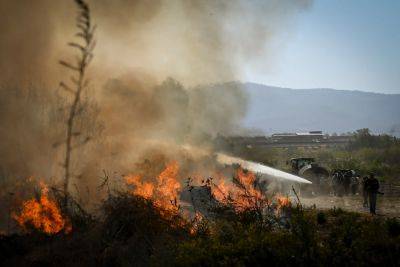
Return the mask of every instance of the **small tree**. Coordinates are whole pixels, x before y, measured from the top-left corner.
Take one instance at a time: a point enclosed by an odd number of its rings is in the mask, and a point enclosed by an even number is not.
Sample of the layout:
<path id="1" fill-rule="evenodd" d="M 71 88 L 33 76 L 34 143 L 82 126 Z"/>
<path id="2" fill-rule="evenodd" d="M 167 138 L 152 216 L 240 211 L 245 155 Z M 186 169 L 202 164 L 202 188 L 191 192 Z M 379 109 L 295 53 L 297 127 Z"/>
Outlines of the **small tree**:
<path id="1" fill-rule="evenodd" d="M 65 206 L 68 202 L 68 190 L 71 174 L 71 158 L 73 149 L 88 142 L 91 138 L 87 136 L 78 143 L 74 142 L 75 138 L 81 135 L 81 133 L 74 130 L 74 124 L 77 117 L 83 112 L 85 108 L 81 101 L 82 95 L 88 84 L 88 80 L 86 76 L 87 69 L 93 57 L 93 50 L 95 46 L 94 36 L 95 26 L 92 25 L 90 15 L 90 10 L 88 4 L 82 0 L 74 0 L 78 8 L 78 15 L 76 19 L 76 25 L 79 31 L 74 35 L 81 41 L 68 43 L 69 46 L 78 50 L 79 53 L 74 64 L 63 60 L 58 61 L 61 65 L 73 72 L 70 83 L 72 86 L 65 82 L 60 82 L 60 87 L 72 95 L 72 102 L 69 107 L 68 117 L 66 122 L 67 126 L 66 131 L 66 139 L 61 143 L 65 143 L 65 156 L 63 165 L 64 169 L 64 182 Z"/>

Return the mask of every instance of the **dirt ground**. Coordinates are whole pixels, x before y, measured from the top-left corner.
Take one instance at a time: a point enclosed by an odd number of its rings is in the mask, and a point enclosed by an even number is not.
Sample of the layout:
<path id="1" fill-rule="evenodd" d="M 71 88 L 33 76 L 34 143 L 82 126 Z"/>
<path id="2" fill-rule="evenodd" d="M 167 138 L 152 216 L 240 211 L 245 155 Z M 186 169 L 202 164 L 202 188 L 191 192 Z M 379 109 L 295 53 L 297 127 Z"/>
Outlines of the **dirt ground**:
<path id="1" fill-rule="evenodd" d="M 315 204 L 317 208 L 324 209 L 330 209 L 334 207 L 341 208 L 345 210 L 359 212 L 369 214 L 369 208 L 364 208 L 363 203 L 362 196 L 358 195 L 354 196 L 339 197 L 331 196 L 325 196 L 309 198 L 301 198 L 300 200 L 304 206 L 312 206 Z M 380 196 L 378 194 L 377 211 L 378 216 L 395 217 L 400 218 L 400 198 Z"/>

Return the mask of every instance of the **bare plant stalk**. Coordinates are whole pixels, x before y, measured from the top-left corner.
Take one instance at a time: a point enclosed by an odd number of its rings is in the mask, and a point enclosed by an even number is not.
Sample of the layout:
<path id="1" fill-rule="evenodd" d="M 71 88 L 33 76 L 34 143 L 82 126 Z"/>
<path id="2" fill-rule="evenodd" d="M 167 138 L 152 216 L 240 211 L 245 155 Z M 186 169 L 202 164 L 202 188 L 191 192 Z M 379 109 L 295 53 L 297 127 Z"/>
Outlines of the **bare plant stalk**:
<path id="1" fill-rule="evenodd" d="M 297 205 L 300 209 L 301 211 L 302 209 L 302 205 L 298 195 L 294 187 L 295 186 L 292 186 L 292 190 L 294 193 L 296 197 L 297 201 Z"/>
<path id="2" fill-rule="evenodd" d="M 65 205 L 68 205 L 68 190 L 71 174 L 71 157 L 75 144 L 73 144 L 73 140 L 81 134 L 78 132 L 74 132 L 74 124 L 77 117 L 82 112 L 84 108 L 81 104 L 81 97 L 84 90 L 88 85 L 88 81 L 86 78 L 86 70 L 93 57 L 93 50 L 95 46 L 94 36 L 95 26 L 92 26 L 90 16 L 90 10 L 88 4 L 83 0 L 74 0 L 79 10 L 77 15 L 76 24 L 78 31 L 75 36 L 79 38 L 81 42 L 70 42 L 68 45 L 78 50 L 79 54 L 75 63 L 70 63 L 66 61 L 60 60 L 60 64 L 74 73 L 71 79 L 72 86 L 70 86 L 66 83 L 60 81 L 60 87 L 72 94 L 73 100 L 69 109 L 67 124 L 65 145 L 66 145 L 64 164 L 63 165 L 65 171 L 64 176 L 64 183 Z M 78 146 L 89 141 L 91 137 L 86 137 Z"/>

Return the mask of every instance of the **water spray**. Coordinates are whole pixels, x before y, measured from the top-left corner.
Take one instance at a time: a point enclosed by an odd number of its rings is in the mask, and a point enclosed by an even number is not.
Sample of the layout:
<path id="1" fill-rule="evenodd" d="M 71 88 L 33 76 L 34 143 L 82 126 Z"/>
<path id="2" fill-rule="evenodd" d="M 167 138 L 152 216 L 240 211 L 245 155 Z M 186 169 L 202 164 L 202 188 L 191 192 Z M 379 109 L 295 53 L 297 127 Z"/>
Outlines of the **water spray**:
<path id="1" fill-rule="evenodd" d="M 306 184 L 312 184 L 312 182 L 303 178 L 268 166 L 258 163 L 250 161 L 245 160 L 240 158 L 230 156 L 220 153 L 216 153 L 217 161 L 222 164 L 230 165 L 235 164 L 239 164 L 242 168 L 247 169 L 256 173 L 267 175 L 269 177 L 274 178 L 280 180 L 286 180 Z"/>

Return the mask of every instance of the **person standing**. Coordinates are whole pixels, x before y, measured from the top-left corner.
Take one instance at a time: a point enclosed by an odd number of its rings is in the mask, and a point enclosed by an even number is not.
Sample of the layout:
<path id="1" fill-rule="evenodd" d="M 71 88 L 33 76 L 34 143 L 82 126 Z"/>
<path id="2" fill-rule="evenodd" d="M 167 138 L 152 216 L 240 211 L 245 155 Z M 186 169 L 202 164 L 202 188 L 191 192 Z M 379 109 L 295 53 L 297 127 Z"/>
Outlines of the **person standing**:
<path id="1" fill-rule="evenodd" d="M 375 177 L 372 173 L 367 181 L 367 186 L 368 196 L 370 208 L 370 213 L 374 215 L 376 214 L 376 207 L 377 195 L 379 190 L 380 184 L 379 186 L 379 182 Z"/>

